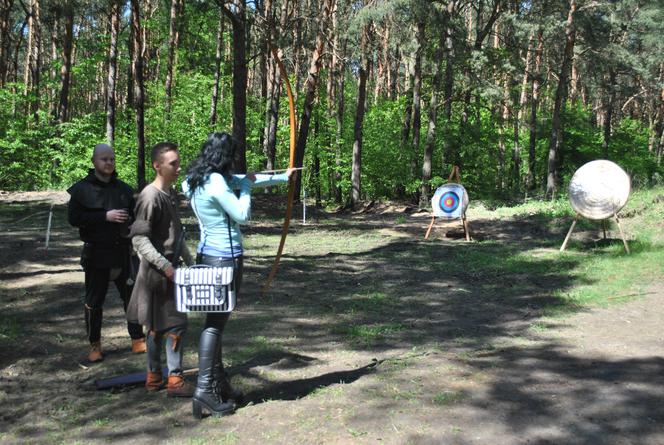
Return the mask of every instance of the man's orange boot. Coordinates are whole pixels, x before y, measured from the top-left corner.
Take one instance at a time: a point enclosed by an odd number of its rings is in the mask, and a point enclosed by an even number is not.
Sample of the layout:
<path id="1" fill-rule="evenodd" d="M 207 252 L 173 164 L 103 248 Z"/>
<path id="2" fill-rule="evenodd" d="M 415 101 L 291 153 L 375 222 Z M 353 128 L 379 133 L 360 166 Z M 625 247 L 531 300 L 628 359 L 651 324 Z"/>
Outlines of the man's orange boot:
<path id="1" fill-rule="evenodd" d="M 146 345 L 145 338 L 140 338 L 138 339 L 132 339 L 132 353 L 136 354 L 145 353 L 146 353 L 147 349 Z"/>
<path id="2" fill-rule="evenodd" d="M 95 342 L 90 344 L 90 350 L 88 356 L 88 360 L 91 362 L 99 362 L 103 360 L 104 358 L 101 347 L 101 342 Z"/>
<path id="3" fill-rule="evenodd" d="M 164 386 L 164 382 L 162 374 L 160 371 L 154 372 L 148 370 L 146 377 L 146 381 L 145 386 L 147 391 L 151 392 L 155 392 L 161 390 Z"/>
<path id="4" fill-rule="evenodd" d="M 169 375 L 168 378 L 167 395 L 170 397 L 192 397 L 195 389 L 194 385 L 184 379 L 183 375 Z"/>

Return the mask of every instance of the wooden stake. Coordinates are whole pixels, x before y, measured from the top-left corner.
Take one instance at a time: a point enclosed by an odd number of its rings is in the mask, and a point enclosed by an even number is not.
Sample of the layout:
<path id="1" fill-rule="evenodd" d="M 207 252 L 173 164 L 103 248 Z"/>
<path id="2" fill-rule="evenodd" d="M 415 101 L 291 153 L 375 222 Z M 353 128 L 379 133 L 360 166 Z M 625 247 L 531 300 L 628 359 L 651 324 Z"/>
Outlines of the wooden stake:
<path id="1" fill-rule="evenodd" d="M 458 166 L 454 165 L 452 169 L 448 178 L 448 182 L 450 182 L 454 179 L 456 179 L 456 182 L 460 184 L 461 183 L 460 176 L 460 170 Z"/>
<path id="2" fill-rule="evenodd" d="M 568 232 L 560 249 L 560 252 L 563 252 L 565 249 L 569 239 L 570 239 L 571 235 L 576 224 L 578 219 L 578 213 L 575 217 L 573 222 Z"/>
<path id="3" fill-rule="evenodd" d="M 45 242 L 45 254 L 48 254 L 48 250 L 50 238 L 52 221 L 53 209 L 54 204 L 52 203 L 50 207 L 46 233 Z"/>
<path id="4" fill-rule="evenodd" d="M 603 238 L 605 241 L 607 238 L 606 230 L 607 224 L 606 220 L 602 220 Z"/>
<path id="5" fill-rule="evenodd" d="M 431 220 L 431 222 L 429 226 L 428 227 L 425 237 L 425 239 L 428 239 L 429 236 L 435 221 L 435 216 L 433 216 Z"/>
<path id="6" fill-rule="evenodd" d="M 627 241 L 624 234 L 621 224 L 617 215 L 618 214 L 614 214 L 615 219 L 618 225 L 622 240 L 623 240 L 624 246 L 627 253 L 630 254 L 630 252 Z"/>
<path id="7" fill-rule="evenodd" d="M 466 240 L 468 242 L 472 241 L 471 240 L 470 235 L 469 224 L 464 214 L 462 217 L 462 222 L 465 234 Z"/>

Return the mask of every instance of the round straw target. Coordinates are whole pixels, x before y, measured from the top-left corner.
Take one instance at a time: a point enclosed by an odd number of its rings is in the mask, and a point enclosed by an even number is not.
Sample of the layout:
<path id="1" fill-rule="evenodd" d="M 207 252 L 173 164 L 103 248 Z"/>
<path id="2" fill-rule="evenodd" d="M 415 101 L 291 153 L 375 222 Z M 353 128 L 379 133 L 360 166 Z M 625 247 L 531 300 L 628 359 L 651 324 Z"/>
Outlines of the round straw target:
<path id="1" fill-rule="evenodd" d="M 468 197 L 465 189 L 462 185 L 454 183 L 449 183 L 442 186 L 437 189 L 432 200 L 432 208 L 435 216 L 438 217 L 454 219 L 462 217 L 468 205 Z"/>

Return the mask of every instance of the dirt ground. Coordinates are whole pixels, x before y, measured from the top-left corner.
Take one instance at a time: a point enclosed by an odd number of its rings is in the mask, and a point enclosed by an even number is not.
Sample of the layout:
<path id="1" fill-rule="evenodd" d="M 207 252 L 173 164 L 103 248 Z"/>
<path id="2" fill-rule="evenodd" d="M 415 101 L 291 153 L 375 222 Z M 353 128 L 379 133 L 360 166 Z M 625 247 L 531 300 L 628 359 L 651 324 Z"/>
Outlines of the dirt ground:
<path id="1" fill-rule="evenodd" d="M 303 246 L 289 245 L 270 296 L 262 299 L 258 292 L 273 258 L 269 256 L 248 257 L 245 274 L 245 289 L 224 339 L 224 360 L 235 384 L 246 393 L 245 401 L 232 416 L 194 421 L 189 400 L 168 399 L 165 393 L 147 394 L 141 386 L 98 391 L 93 384 L 96 379 L 143 370 L 146 357 L 131 354 L 121 306 L 115 289 L 107 296 L 103 334 L 106 359 L 102 364 L 87 364 L 81 301 L 83 274 L 78 263 L 80 247 L 76 231 L 66 224 L 66 194 L 62 192 L 0 193 L 0 406 L 0 443 L 15 443 L 332 444 L 664 444 L 664 281 L 651 283 L 624 303 L 588 309 L 560 318 L 542 318 L 542 308 L 553 290 L 576 285 L 574 277 L 542 260 L 534 274 L 525 263 L 523 274 L 501 269 L 500 263 L 509 262 L 520 249 L 549 250 L 558 246 L 567 228 L 546 229 L 534 220 L 470 219 L 477 243 L 463 243 L 459 227 L 437 227 L 433 242 L 421 239 L 429 219 L 426 213 L 394 217 L 398 209 L 334 216 L 332 224 L 315 223 L 323 218 L 312 211 L 310 226 L 292 228 L 296 236 L 315 229 L 338 237 L 380 234 L 381 244 L 369 249 L 310 255 Z M 265 235 L 279 239 L 278 211 L 246 230 L 247 240 Z M 479 275 L 472 270 L 473 244 L 496 257 L 495 274 Z M 192 316 L 186 346 L 186 367 L 197 367 L 196 343 L 202 319 Z M 54 209 L 49 249 L 45 250 L 45 229 L 51 202 Z M 590 237 L 580 229 L 577 237 Z"/>

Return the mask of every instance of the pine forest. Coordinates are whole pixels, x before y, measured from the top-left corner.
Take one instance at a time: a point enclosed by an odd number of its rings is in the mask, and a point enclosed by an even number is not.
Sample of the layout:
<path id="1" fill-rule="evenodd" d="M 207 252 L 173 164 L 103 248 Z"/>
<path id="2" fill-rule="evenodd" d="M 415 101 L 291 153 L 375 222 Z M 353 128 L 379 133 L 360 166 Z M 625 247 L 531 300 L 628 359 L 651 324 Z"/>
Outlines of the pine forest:
<path id="1" fill-rule="evenodd" d="M 239 141 L 236 171 L 284 169 L 289 163 L 290 107 L 285 80 L 292 86 L 296 123 L 295 165 L 305 167 L 296 184 L 296 196 L 308 195 L 319 206 L 353 206 L 372 199 L 401 199 L 426 207 L 435 188 L 446 182 L 454 165 L 459 166 L 464 185 L 476 197 L 514 199 L 562 195 L 576 168 L 593 159 L 612 159 L 631 175 L 633 187 L 646 187 L 664 182 L 664 3 L 642 0 L 215 0 L 0 0 L 0 190 L 64 189 L 87 172 L 93 145 L 106 141 L 115 147 L 119 176 L 139 188 L 150 180 L 149 148 L 165 139 L 179 144 L 185 169 L 211 131 L 227 131 Z"/>

